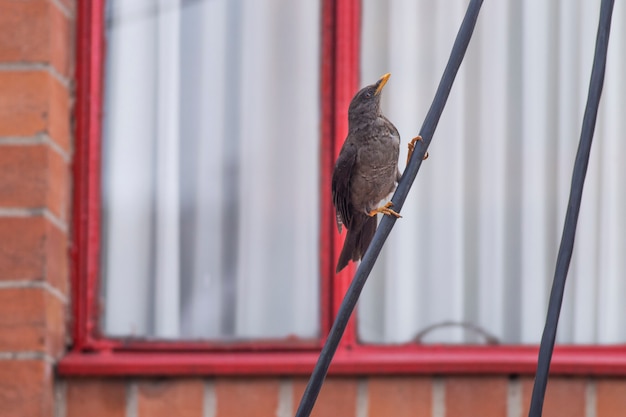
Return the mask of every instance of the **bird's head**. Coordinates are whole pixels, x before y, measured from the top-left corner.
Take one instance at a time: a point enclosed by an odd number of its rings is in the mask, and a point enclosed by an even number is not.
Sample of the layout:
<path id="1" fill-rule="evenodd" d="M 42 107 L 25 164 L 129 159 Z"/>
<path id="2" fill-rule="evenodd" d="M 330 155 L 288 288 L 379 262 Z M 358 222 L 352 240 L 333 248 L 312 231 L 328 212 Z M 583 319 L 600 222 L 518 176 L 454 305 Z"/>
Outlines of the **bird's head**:
<path id="1" fill-rule="evenodd" d="M 348 112 L 349 116 L 349 121 L 352 123 L 371 118 L 380 114 L 380 100 L 382 90 L 390 77 L 389 72 L 380 78 L 376 83 L 367 86 L 358 91 L 351 101 Z"/>

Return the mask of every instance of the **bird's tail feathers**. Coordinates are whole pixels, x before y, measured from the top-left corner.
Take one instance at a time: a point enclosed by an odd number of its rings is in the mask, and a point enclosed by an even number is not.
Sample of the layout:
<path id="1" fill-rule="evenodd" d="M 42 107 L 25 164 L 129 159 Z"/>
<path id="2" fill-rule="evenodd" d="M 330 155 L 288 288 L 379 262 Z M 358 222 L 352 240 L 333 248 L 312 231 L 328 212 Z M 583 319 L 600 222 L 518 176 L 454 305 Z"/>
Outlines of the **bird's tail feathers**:
<path id="1" fill-rule="evenodd" d="M 373 238 L 376 231 L 377 225 L 377 216 L 369 217 L 371 216 L 366 216 L 366 218 L 362 228 L 360 237 L 359 242 L 359 250 L 358 261 L 362 258 L 369 246 Z"/>
<path id="2" fill-rule="evenodd" d="M 348 230 L 344 245 L 339 258 L 336 270 L 337 273 L 347 266 L 350 260 L 355 261 L 360 260 L 365 253 L 371 242 L 375 233 L 377 225 L 377 220 L 376 216 L 371 217 L 364 214 L 359 214 L 359 220 L 355 216 L 352 228 Z"/>

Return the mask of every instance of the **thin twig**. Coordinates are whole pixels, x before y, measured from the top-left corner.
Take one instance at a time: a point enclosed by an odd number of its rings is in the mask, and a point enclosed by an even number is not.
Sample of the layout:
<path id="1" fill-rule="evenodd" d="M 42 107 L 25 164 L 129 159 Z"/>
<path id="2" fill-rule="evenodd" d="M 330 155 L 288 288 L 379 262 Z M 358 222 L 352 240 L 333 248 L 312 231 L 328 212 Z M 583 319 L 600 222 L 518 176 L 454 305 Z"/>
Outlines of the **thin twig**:
<path id="1" fill-rule="evenodd" d="M 296 413 L 296 417 L 308 417 L 314 405 L 337 347 L 364 285 L 382 248 L 396 220 L 394 216 L 383 216 L 372 241 L 362 260 L 342 302 L 336 318 L 313 371 Z M 405 170 L 392 199 L 395 209 L 399 211 L 402 207 L 419 169 L 423 158 L 430 143 L 444 108 L 455 78 L 468 46 L 483 0 L 471 0 L 458 33 L 448 62 L 431 106 L 420 131 L 423 141 L 417 142 L 411 159 Z"/>
<path id="2" fill-rule="evenodd" d="M 541 417 L 549 372 L 565 285 L 573 249 L 578 218 L 581 204 L 584 182 L 586 174 L 604 79 L 611 22 L 614 0 L 603 0 L 601 4 L 599 23 L 596 42 L 594 59 L 586 107 L 584 115 L 579 144 L 574 166 L 570 194 L 563 232 L 556 264 L 554 280 L 550 296 L 546 322 L 541 341 L 536 374 L 528 417 Z"/>

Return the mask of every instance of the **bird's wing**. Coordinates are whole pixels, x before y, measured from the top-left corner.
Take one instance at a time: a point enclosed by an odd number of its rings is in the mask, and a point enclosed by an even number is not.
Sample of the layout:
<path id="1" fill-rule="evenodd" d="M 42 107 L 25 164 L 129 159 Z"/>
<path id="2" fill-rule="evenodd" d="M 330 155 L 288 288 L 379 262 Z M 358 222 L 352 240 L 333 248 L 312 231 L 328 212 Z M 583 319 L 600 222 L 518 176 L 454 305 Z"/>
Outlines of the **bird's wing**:
<path id="1" fill-rule="evenodd" d="M 383 115 L 382 116 L 387 123 L 389 130 L 390 135 L 397 137 L 399 141 L 400 139 L 400 134 L 396 127 L 395 126 L 388 118 Z M 398 168 L 396 175 L 396 182 L 400 181 L 402 175 Z"/>
<path id="2" fill-rule="evenodd" d="M 336 209 L 337 223 L 338 230 L 341 234 L 341 225 L 343 224 L 349 229 L 351 229 L 352 223 L 352 210 L 350 200 L 350 189 L 351 179 L 356 162 L 357 152 L 356 146 L 350 142 L 346 141 L 339 155 L 333 172 L 332 181 L 332 193 L 333 203 Z"/>

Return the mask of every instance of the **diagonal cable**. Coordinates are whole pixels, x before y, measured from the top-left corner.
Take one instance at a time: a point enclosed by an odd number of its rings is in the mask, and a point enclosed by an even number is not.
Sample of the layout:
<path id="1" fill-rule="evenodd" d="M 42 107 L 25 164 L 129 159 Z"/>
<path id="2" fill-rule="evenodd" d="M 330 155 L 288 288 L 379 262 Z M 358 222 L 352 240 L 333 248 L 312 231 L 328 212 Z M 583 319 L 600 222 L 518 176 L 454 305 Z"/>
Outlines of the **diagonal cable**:
<path id="1" fill-rule="evenodd" d="M 552 288 L 550 296 L 546 322 L 540 345 L 537 368 L 529 412 L 529 417 L 541 417 L 550 365 L 555 342 L 559 316 L 564 292 L 566 279 L 572 255 L 578 218 L 580 209 L 584 184 L 604 79 L 611 22 L 614 0 L 602 0 L 593 64 L 587 102 L 584 115 L 579 144 L 573 171 L 571 188 L 562 237 L 559 249 Z"/>
<path id="2" fill-rule="evenodd" d="M 324 345 L 304 393 L 296 413 L 296 417 L 308 417 L 314 405 L 326 375 L 332 359 L 365 283 L 396 220 L 394 216 L 383 216 L 372 241 L 361 262 L 342 302 L 328 337 Z M 483 0 L 471 0 L 453 46 L 452 51 L 433 101 L 420 131 L 423 141 L 418 141 L 410 161 L 405 170 L 392 199 L 395 210 L 400 211 L 419 170 L 423 158 L 430 143 L 444 108 L 456 75 L 464 57 L 476 23 Z"/>

